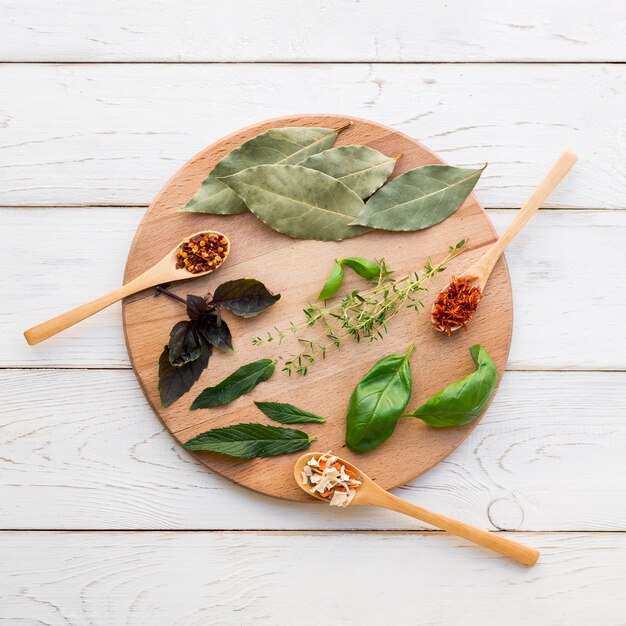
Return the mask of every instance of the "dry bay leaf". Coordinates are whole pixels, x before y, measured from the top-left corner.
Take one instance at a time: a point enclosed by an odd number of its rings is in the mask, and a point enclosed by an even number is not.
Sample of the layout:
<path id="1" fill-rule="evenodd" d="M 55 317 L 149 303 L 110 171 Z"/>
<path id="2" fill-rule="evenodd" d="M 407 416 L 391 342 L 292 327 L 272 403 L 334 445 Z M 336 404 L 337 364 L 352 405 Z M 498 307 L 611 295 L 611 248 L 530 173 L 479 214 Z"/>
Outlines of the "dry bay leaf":
<path id="1" fill-rule="evenodd" d="M 274 230 L 296 238 L 337 241 L 364 233 L 369 229 L 350 224 L 363 209 L 364 204 L 360 197 L 341 182 L 319 171 L 296 165 L 261 165 L 244 170 L 221 180 L 235 191 L 258 218 Z"/>
<path id="2" fill-rule="evenodd" d="M 411 231 L 425 229 L 444 220 L 457 210 L 472 191 L 484 169 L 466 169 L 443 165 L 427 165 L 415 168 L 399 176 L 378 190 L 368 201 L 362 211 L 352 224 L 393 231 Z"/>
<path id="3" fill-rule="evenodd" d="M 245 212 L 247 208 L 243 200 L 231 189 L 217 178 L 229 176 L 248 168 L 263 164 L 273 164 L 277 163 L 294 164 L 331 147 L 342 128 L 336 129 L 313 127 L 287 127 L 268 130 L 247 141 L 220 160 L 205 179 L 196 193 L 179 211 L 218 214 L 233 214 Z"/>
<path id="4" fill-rule="evenodd" d="M 396 159 L 366 146 L 352 145 L 332 148 L 311 156 L 297 164 L 299 165 L 320 171 L 338 180 L 347 186 L 363 199 L 367 198 L 383 185 L 391 174 L 396 164 Z"/>

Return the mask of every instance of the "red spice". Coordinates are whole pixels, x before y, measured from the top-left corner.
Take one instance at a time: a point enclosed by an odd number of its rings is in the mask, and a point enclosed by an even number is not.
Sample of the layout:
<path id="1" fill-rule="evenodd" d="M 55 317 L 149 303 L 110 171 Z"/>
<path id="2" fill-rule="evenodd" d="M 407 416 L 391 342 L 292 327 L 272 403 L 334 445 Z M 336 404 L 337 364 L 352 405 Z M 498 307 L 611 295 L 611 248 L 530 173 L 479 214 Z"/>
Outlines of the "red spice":
<path id="1" fill-rule="evenodd" d="M 214 269 L 222 263 L 228 253 L 228 240 L 220 235 L 209 232 L 194 237 L 190 239 L 185 239 L 177 251 L 177 260 L 176 267 L 180 269 L 184 268 L 191 273 L 199 273 Z"/>
<path id="2" fill-rule="evenodd" d="M 472 318 L 482 296 L 480 288 L 471 284 L 477 277 L 458 278 L 453 276 L 447 288 L 440 293 L 434 304 L 431 318 L 434 328 L 450 336 L 452 331 L 459 327 L 466 329 L 467 324 Z"/>

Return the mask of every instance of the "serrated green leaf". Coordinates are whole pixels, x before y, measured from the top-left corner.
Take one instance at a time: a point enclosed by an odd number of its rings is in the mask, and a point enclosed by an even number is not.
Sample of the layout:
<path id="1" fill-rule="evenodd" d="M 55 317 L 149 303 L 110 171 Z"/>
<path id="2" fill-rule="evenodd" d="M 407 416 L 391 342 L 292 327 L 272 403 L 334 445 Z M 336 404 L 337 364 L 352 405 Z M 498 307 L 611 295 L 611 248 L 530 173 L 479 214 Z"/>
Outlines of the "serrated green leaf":
<path id="1" fill-rule="evenodd" d="M 243 200 L 218 178 L 231 175 L 256 165 L 277 163 L 294 164 L 312 155 L 330 148 L 333 144 L 340 129 L 297 127 L 287 127 L 268 130 L 247 141 L 220 160 L 205 179 L 196 194 L 178 211 L 220 214 L 233 214 L 245 212 L 247 208 Z"/>
<path id="2" fill-rule="evenodd" d="M 276 362 L 271 359 L 262 359 L 242 366 L 215 386 L 206 388 L 194 401 L 190 409 L 210 408 L 224 405 L 229 403 L 250 391 L 260 383 L 269 379 L 274 372 Z"/>
<path id="3" fill-rule="evenodd" d="M 259 424 L 248 423 L 250 424 L 239 424 L 211 430 L 196 436 L 184 444 L 185 448 L 192 451 L 211 451 L 234 457 L 247 459 L 259 457 L 270 457 L 297 452 L 306 449 L 315 438 L 311 438 L 305 433 L 298 430 Z"/>
<path id="4" fill-rule="evenodd" d="M 391 436 L 402 413 L 410 399 L 412 387 L 412 383 L 409 359 L 413 346 L 411 346 L 405 355 L 391 355 L 379 360 L 358 384 L 350 399 L 347 417 L 346 444 L 354 452 L 364 452 L 374 449 Z"/>
<path id="5" fill-rule="evenodd" d="M 291 404 L 276 402 L 255 402 L 256 407 L 270 418 L 280 423 L 286 424 L 307 423 L 325 423 L 326 420 L 320 416 L 299 408 Z"/>
<path id="6" fill-rule="evenodd" d="M 444 220 L 459 208 L 475 186 L 484 168 L 475 170 L 465 169 L 442 165 L 428 165 L 415 168 L 399 176 L 380 189 L 369 199 L 361 213 L 352 223 L 373 228 L 395 231 L 413 231 L 427 228 Z"/>
<path id="7" fill-rule="evenodd" d="M 485 349 L 479 344 L 475 344 L 469 350 L 477 369 L 466 377 L 449 385 L 434 395 L 409 416 L 418 418 L 433 427 L 443 427 L 458 426 L 470 423 L 480 415 L 486 408 L 495 390 L 497 379 L 497 369 L 492 359 Z"/>
<path id="8" fill-rule="evenodd" d="M 366 146 L 343 146 L 326 150 L 297 163 L 301 166 L 317 170 L 335 178 L 347 186 L 363 199 L 367 198 L 383 185 L 395 168 L 396 159 Z"/>
<path id="9" fill-rule="evenodd" d="M 324 173 L 301 166 L 287 165 L 259 165 L 242 171 L 234 175 L 221 179 L 243 198 L 250 210 L 267 225 L 277 231 L 297 238 L 323 240 L 340 240 L 364 233 L 366 228 L 349 225 L 365 206 L 359 196 L 342 183 Z"/>

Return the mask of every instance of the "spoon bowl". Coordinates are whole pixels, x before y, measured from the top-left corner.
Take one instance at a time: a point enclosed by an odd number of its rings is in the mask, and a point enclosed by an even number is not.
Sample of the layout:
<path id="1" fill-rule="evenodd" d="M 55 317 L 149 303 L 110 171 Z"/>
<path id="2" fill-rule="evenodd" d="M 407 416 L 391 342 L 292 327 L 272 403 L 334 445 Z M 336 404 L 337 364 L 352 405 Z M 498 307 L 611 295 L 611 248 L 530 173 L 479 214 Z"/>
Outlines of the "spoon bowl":
<path id="1" fill-rule="evenodd" d="M 217 231 L 209 230 L 204 230 L 192 234 L 180 242 L 160 260 L 140 275 L 119 288 L 97 299 L 75 308 L 25 331 L 24 335 L 29 345 L 35 345 L 87 318 L 114 303 L 122 299 L 145 289 L 166 283 L 177 281 L 202 277 L 216 270 L 224 264 L 231 250 L 231 244 L 226 235 Z M 184 268 L 177 268 L 177 253 L 184 241 L 203 234 L 215 234 L 226 240 L 226 249 L 221 262 L 216 267 L 202 272 L 192 273 Z"/>
<path id="2" fill-rule="evenodd" d="M 349 505 L 364 505 L 377 506 L 401 513 L 427 523 L 450 533 L 464 538 L 476 544 L 497 552 L 529 567 L 535 564 L 540 555 L 537 550 L 505 538 L 501 536 L 430 511 L 397 497 L 376 484 L 367 474 L 351 463 L 337 456 L 338 462 L 354 472 L 361 483 L 355 490 L 355 495 Z M 323 453 L 313 453 L 303 454 L 296 462 L 294 466 L 294 478 L 296 482 L 305 493 L 319 500 L 330 503 L 330 498 L 311 492 L 308 485 L 302 485 L 301 472 L 310 459 L 321 457 Z"/>
<path id="3" fill-rule="evenodd" d="M 456 275 L 460 278 L 476 277 L 474 283 L 480 290 L 482 294 L 495 265 L 506 248 L 517 234 L 540 207 L 563 179 L 579 158 L 573 153 L 566 150 L 556 161 L 550 171 L 533 192 L 517 213 L 513 221 L 499 239 L 471 266 L 464 271 Z M 431 321 L 437 330 L 441 332 L 448 331 L 437 327 L 434 316 L 435 310 L 435 303 L 431 309 Z M 450 333 L 459 330 L 462 326 L 458 325 L 449 328 Z M 445 287 L 440 293 L 444 293 L 449 287 Z"/>

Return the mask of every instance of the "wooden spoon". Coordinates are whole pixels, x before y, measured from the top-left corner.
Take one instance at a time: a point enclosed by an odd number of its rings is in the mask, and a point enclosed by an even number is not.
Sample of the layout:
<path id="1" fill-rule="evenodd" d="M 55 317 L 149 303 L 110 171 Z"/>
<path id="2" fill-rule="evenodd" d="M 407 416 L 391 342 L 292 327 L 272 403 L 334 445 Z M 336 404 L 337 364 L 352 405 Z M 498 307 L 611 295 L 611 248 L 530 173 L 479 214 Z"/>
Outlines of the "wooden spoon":
<path id="1" fill-rule="evenodd" d="M 475 263 L 462 273 L 456 274 L 460 278 L 476 277 L 473 283 L 482 293 L 493 270 L 496 263 L 508 245 L 563 179 L 576 162 L 578 157 L 571 152 L 566 151 L 557 160 L 548 174 L 536 188 L 517 214 L 513 221 L 502 235 Z M 452 331 L 458 330 L 462 326 L 457 326 L 450 329 Z M 431 314 L 436 310 L 433 303 Z M 435 320 L 431 315 L 431 319 L 436 328 Z"/>
<path id="2" fill-rule="evenodd" d="M 150 287 L 179 280 L 198 278 L 212 272 L 213 269 L 197 273 L 192 273 L 185 269 L 176 267 L 177 257 L 177 252 L 183 242 L 177 245 L 158 262 L 139 276 L 117 289 L 99 298 L 75 308 L 25 331 L 24 335 L 29 345 L 35 345 L 64 330 L 122 299 Z M 221 267 L 226 260 L 231 248 L 230 242 L 226 236 L 216 231 L 205 230 L 193 234 L 185 239 L 189 239 L 202 234 L 215 234 L 227 241 L 226 252 L 222 261 L 215 269 Z"/>
<path id="3" fill-rule="evenodd" d="M 360 506 L 367 505 L 381 507 L 407 515 L 504 555 L 527 566 L 531 566 L 535 564 L 540 555 L 539 551 L 500 536 L 433 512 L 408 502 L 390 493 L 379 486 L 362 471 L 352 464 L 338 457 L 338 462 L 354 472 L 362 484 L 356 488 L 356 494 L 349 506 Z M 320 457 L 322 453 L 307 453 L 298 459 L 294 466 L 294 478 L 302 490 L 312 496 L 329 504 L 329 499 L 323 497 L 317 493 L 312 493 L 307 485 L 303 485 L 301 472 L 310 459 Z"/>

